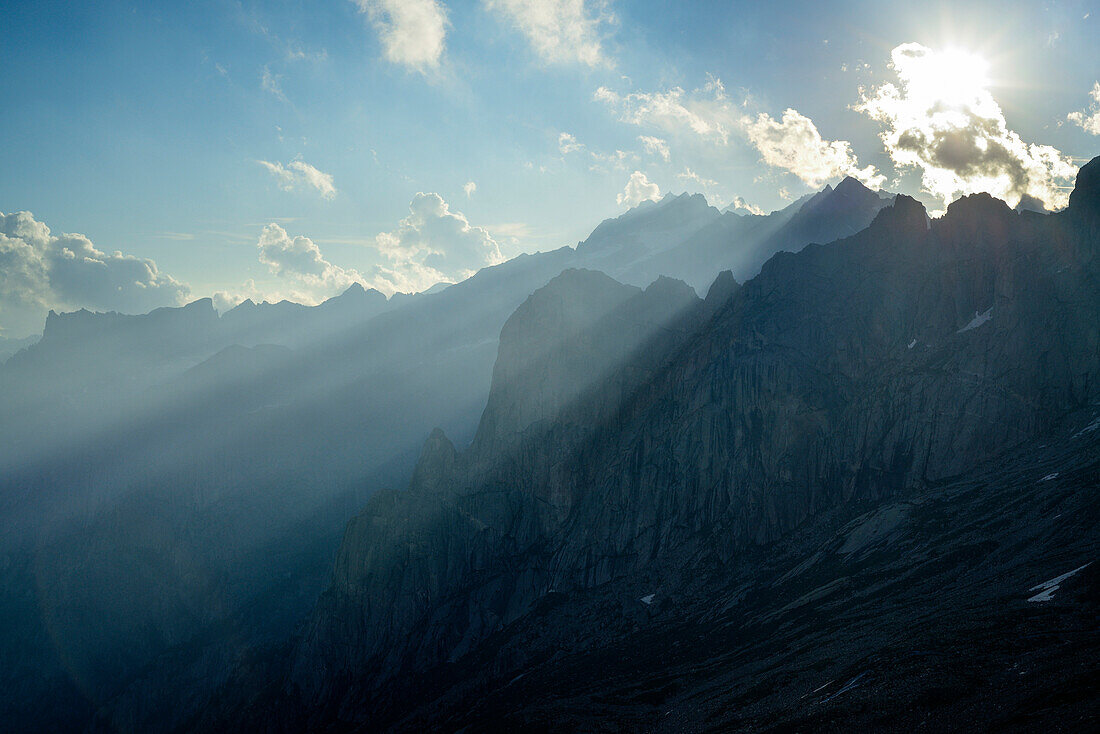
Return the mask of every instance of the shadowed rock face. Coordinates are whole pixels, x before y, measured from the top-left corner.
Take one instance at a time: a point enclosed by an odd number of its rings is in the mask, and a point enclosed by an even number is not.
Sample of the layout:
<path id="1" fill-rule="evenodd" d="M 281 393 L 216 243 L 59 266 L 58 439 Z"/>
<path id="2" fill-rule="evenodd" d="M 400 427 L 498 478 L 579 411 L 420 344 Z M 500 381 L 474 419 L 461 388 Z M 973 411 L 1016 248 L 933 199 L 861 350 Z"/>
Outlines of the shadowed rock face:
<path id="1" fill-rule="evenodd" d="M 523 672 L 524 644 L 511 637 L 509 657 L 493 657 L 503 635 L 526 634 L 543 640 L 527 621 L 560 593 L 592 600 L 609 588 L 646 582 L 689 594 L 693 576 L 708 569 L 739 568 L 747 584 L 756 577 L 740 563 L 762 547 L 784 543 L 797 529 L 938 486 L 1055 430 L 1069 415 L 1100 402 L 1100 283 L 1095 265 L 1097 208 L 1096 161 L 1084 168 L 1069 211 L 1051 216 L 1017 213 L 987 195 L 968 196 L 931 223 L 920 203 L 901 195 L 867 229 L 850 238 L 773 257 L 756 277 L 739 289 L 719 280 L 724 297 L 697 304 L 668 283 L 635 296 L 597 277 L 572 274 L 531 297 L 504 329 L 490 398 L 475 443 L 460 456 L 441 434 L 430 438 L 409 491 L 380 494 L 349 527 L 333 578 L 297 651 L 283 695 L 297 701 L 274 716 L 320 726 L 341 720 L 376 727 L 414 708 L 445 669 L 466 669 L 491 678 Z M 580 318 L 555 297 L 554 287 L 595 305 Z M 890 513 L 863 535 L 885 533 L 900 520 Z M 594 647 L 606 646 L 623 631 L 612 624 Z M 553 344 L 533 357 L 532 346 Z"/>

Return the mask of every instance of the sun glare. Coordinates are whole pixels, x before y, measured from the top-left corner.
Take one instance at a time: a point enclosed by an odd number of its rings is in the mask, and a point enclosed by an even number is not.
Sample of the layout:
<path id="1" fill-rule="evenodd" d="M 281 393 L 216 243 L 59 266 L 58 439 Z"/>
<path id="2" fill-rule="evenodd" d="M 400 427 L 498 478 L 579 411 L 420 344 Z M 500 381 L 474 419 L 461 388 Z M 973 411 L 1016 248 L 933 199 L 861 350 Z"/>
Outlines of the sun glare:
<path id="1" fill-rule="evenodd" d="M 938 86 L 940 99 L 949 104 L 967 104 L 987 90 L 989 83 L 987 62 L 979 56 L 962 50 L 946 50 L 931 55 L 927 60 L 926 67 L 923 73 L 927 75 L 927 84 Z"/>
<path id="2" fill-rule="evenodd" d="M 901 78 L 907 82 L 910 94 L 920 98 L 929 103 L 947 107 L 983 106 L 988 97 L 989 77 L 989 64 L 984 58 L 977 54 L 961 49 L 947 49 L 935 51 L 916 44 L 907 44 L 895 50 L 894 65 Z"/>

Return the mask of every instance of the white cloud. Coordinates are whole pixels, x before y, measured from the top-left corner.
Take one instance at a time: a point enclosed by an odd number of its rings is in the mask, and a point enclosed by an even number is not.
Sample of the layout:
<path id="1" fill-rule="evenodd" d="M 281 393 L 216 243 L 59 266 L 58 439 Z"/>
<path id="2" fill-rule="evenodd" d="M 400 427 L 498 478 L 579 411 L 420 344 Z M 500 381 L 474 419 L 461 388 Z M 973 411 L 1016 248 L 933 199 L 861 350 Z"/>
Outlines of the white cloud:
<path id="1" fill-rule="evenodd" d="M 437 193 L 418 193 L 410 204 L 410 213 L 394 231 L 378 234 L 375 244 L 388 261 L 388 265 L 376 266 L 369 276 L 373 286 L 384 292 L 417 292 L 440 282 L 456 282 L 470 276 L 480 268 L 504 261 L 498 244 L 486 229 L 471 225 L 463 213 L 451 211 L 447 203 Z"/>
<path id="2" fill-rule="evenodd" d="M 293 160 L 285 166 L 278 162 L 269 162 L 261 159 L 258 163 L 266 168 L 277 179 L 279 187 L 286 191 L 292 191 L 299 186 L 303 185 L 313 188 L 325 199 L 332 200 L 337 194 L 332 175 L 324 173 L 315 167 L 301 160 Z"/>
<path id="3" fill-rule="evenodd" d="M 706 140 L 724 145 L 728 143 L 731 129 L 736 125 L 738 114 L 732 108 L 719 81 L 711 79 L 708 85 L 689 94 L 678 86 L 664 92 L 638 92 L 621 95 L 606 87 L 599 87 L 594 95 L 595 99 L 618 111 L 621 121 L 631 124 L 656 127 L 674 134 L 681 134 L 686 131 Z"/>
<path id="4" fill-rule="evenodd" d="M 49 308 L 64 310 L 87 308 L 98 310 L 115 310 L 127 313 L 143 313 L 156 307 L 181 304 L 189 293 L 189 288 L 170 276 L 160 273 L 154 261 L 117 252 L 110 254 L 98 250 L 88 238 L 80 234 L 53 235 L 46 225 L 26 211 L 5 215 L 0 212 L 0 334 L 22 335 L 41 329 L 45 312 Z"/>
<path id="5" fill-rule="evenodd" d="M 617 149 L 610 153 L 604 153 L 593 150 L 588 152 L 591 160 L 590 170 L 605 170 L 609 168 L 626 170 L 628 163 L 636 162 L 640 159 L 636 153 Z M 563 132 L 559 134 L 558 143 L 559 152 L 564 156 L 573 153 L 579 153 L 586 150 L 587 146 L 579 141 L 570 133 Z"/>
<path id="6" fill-rule="evenodd" d="M 747 101 L 737 104 L 729 97 L 720 79 L 710 76 L 702 88 L 687 92 L 678 86 L 663 92 L 637 92 L 621 95 L 605 87 L 598 88 L 594 99 L 603 102 L 618 113 L 620 120 L 629 124 L 660 129 L 672 136 L 687 136 L 701 140 L 719 150 L 729 148 L 735 135 L 754 145 L 765 164 L 791 172 L 812 187 L 819 187 L 825 180 L 845 175 L 852 175 L 871 185 L 880 185 L 884 179 L 872 166 L 860 167 L 848 141 L 832 141 L 823 139 L 812 120 L 793 109 L 786 110 L 779 121 L 764 112 L 754 116 L 746 113 Z"/>
<path id="7" fill-rule="evenodd" d="M 718 185 L 717 181 L 705 178 L 694 171 L 689 167 L 686 167 L 682 173 L 677 174 L 677 178 L 684 181 L 691 181 L 706 189 Z"/>
<path id="8" fill-rule="evenodd" d="M 465 194 L 468 199 L 475 193 L 477 189 L 477 184 L 471 180 L 466 182 L 463 186 L 463 190 Z"/>
<path id="9" fill-rule="evenodd" d="M 600 153 L 593 150 L 590 154 L 593 162 L 589 170 L 606 170 L 606 167 L 622 170 L 627 170 L 628 164 L 638 162 L 639 158 L 637 154 L 629 151 L 617 150 L 612 153 Z"/>
<path id="10" fill-rule="evenodd" d="M 268 266 L 273 274 L 286 280 L 290 288 L 292 299 L 305 303 L 315 303 L 346 290 L 352 283 L 363 283 L 364 279 L 357 271 L 336 266 L 324 258 L 319 248 L 310 238 L 303 236 L 292 237 L 278 224 L 272 223 L 264 226 L 257 244 L 260 262 Z"/>
<path id="11" fill-rule="evenodd" d="M 923 189 L 949 203 L 957 196 L 985 191 L 1014 205 L 1025 195 L 1037 199 L 1053 210 L 1065 206 L 1077 169 L 1062 153 L 1052 146 L 1025 143 L 1017 133 L 1008 128 L 1002 109 L 989 92 L 984 63 L 978 58 L 959 52 L 936 52 L 917 43 L 906 43 L 893 48 L 891 66 L 899 78 L 899 84 L 887 83 L 864 93 L 857 109 L 885 125 L 880 138 L 897 166 L 921 170 Z"/>
<path id="12" fill-rule="evenodd" d="M 385 58 L 392 63 L 403 65 L 422 74 L 438 68 L 445 49 L 445 37 L 449 23 L 444 6 L 436 0 L 354 0 L 360 11 L 366 13 L 379 35 L 384 51 Z"/>
<path id="13" fill-rule="evenodd" d="M 861 169 L 848 141 L 825 141 L 811 119 L 792 109 L 786 109 L 778 122 L 765 113 L 760 113 L 754 120 L 746 121 L 744 129 L 749 139 L 759 151 L 763 162 L 770 166 L 788 170 L 814 189 L 831 179 L 849 175 L 873 187 L 880 187 L 886 178 L 869 165 Z"/>
<path id="14" fill-rule="evenodd" d="M 667 142 L 661 138 L 650 136 L 641 135 L 637 138 L 643 145 L 646 152 L 651 155 L 658 155 L 667 163 L 670 159 L 670 150 Z"/>
<path id="15" fill-rule="evenodd" d="M 633 207 L 647 200 L 657 200 L 660 196 L 660 190 L 657 184 L 650 182 L 644 172 L 634 171 L 631 175 L 622 193 L 617 196 L 616 200 L 618 204 Z"/>
<path id="16" fill-rule="evenodd" d="M 1094 135 L 1100 135 L 1100 81 L 1095 82 L 1090 94 L 1092 101 L 1085 111 L 1076 111 L 1069 114 L 1066 118 L 1078 125 L 1086 131 Z"/>
<path id="17" fill-rule="evenodd" d="M 282 76 L 271 72 L 269 67 L 265 65 L 262 72 L 261 83 L 262 89 L 270 93 L 282 101 L 286 102 L 287 98 L 282 90 L 280 82 Z"/>
<path id="18" fill-rule="evenodd" d="M 564 155 L 574 152 L 578 152 L 584 149 L 585 145 L 578 142 L 574 135 L 562 131 L 559 135 L 558 144 L 559 152 Z"/>
<path id="19" fill-rule="evenodd" d="M 602 23 L 612 22 L 613 18 L 602 11 L 602 3 L 594 3 L 600 6 L 600 11 L 595 16 L 583 0 L 484 0 L 485 7 L 502 15 L 526 37 L 534 50 L 547 63 L 579 63 L 592 67 L 609 64 L 601 46 L 600 27 Z"/>

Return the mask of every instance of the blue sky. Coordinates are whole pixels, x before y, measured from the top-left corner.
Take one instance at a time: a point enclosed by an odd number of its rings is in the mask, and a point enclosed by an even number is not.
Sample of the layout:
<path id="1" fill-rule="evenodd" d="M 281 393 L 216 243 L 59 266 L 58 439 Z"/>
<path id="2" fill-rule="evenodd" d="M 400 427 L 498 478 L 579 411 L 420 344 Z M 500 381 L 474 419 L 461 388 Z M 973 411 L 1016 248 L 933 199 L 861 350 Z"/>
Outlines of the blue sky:
<path id="1" fill-rule="evenodd" d="M 200 2 L 6 3 L 0 63 L 2 166 L 0 212 L 28 211 L 53 234 L 27 235 L 28 220 L 7 220 L 8 259 L 0 252 L 0 336 L 35 331 L 47 307 L 131 310 L 219 293 L 220 304 L 246 296 L 318 300 L 356 281 L 388 290 L 421 288 L 517 253 L 574 244 L 603 219 L 649 196 L 700 190 L 721 207 L 736 199 L 766 211 L 856 170 L 867 182 L 921 196 L 931 208 L 983 186 L 1009 199 L 1031 194 L 1055 207 L 1073 166 L 1100 152 L 1100 2 L 826 3 L 815 2 L 719 3 L 349 0 L 322 2 Z M 956 90 L 962 130 L 979 118 L 1005 127 L 989 141 L 979 141 L 987 177 L 975 174 L 972 160 L 945 171 L 943 140 L 919 151 L 892 149 L 879 134 L 927 130 L 918 93 L 956 84 L 982 64 L 980 77 Z M 58 264 L 82 248 L 99 286 L 75 287 L 82 270 L 61 278 Z M 61 233 L 81 233 L 88 239 L 66 245 Z M 901 91 L 901 101 L 881 91 L 888 82 Z M 898 69 L 913 72 L 904 87 Z M 145 268 L 131 283 L 135 262 Z"/>

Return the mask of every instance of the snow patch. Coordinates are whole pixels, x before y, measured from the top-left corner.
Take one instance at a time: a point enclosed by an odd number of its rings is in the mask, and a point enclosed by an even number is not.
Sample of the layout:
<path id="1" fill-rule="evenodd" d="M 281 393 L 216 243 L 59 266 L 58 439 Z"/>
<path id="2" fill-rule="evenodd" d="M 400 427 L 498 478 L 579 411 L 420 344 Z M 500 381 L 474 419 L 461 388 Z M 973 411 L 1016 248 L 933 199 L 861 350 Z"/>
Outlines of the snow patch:
<path id="1" fill-rule="evenodd" d="M 867 671 L 860 673 L 860 674 L 849 681 L 839 690 L 823 699 L 820 703 L 824 704 L 852 689 L 858 686 L 859 681 L 867 675 Z"/>
<path id="2" fill-rule="evenodd" d="M 1041 592 L 1027 599 L 1028 602 L 1046 602 L 1051 600 L 1055 591 L 1059 589 L 1062 582 L 1071 577 L 1091 564 L 1091 562 L 1033 587 L 1028 591 L 1038 591 Z"/>
<path id="3" fill-rule="evenodd" d="M 965 326 L 957 331 L 957 333 L 961 333 L 978 328 L 991 320 L 993 307 L 992 306 L 984 312 L 980 313 L 976 312 L 974 318 Z"/>
<path id="4" fill-rule="evenodd" d="M 648 606 L 652 604 L 656 594 L 652 593 L 647 595 L 640 598 L 639 601 Z"/>
<path id="5" fill-rule="evenodd" d="M 1077 438 L 1083 435 L 1097 430 L 1100 426 L 1100 417 L 1096 417 L 1090 424 L 1086 426 L 1075 434 L 1074 434 L 1072 438 Z"/>

